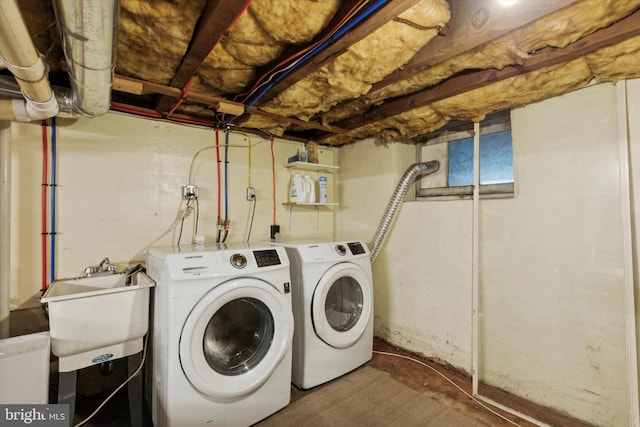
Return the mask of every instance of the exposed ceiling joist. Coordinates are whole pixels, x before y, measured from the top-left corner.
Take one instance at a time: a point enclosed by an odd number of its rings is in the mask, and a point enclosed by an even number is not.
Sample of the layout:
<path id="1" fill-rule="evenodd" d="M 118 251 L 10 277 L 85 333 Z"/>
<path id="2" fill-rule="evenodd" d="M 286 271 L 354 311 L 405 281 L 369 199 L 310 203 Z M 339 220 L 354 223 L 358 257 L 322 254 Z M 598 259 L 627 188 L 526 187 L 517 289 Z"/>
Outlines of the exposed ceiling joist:
<path id="1" fill-rule="evenodd" d="M 418 72 L 423 71 L 429 67 L 486 43 L 509 32 L 570 4 L 576 0 L 539 1 L 531 2 L 525 7 L 502 6 L 496 1 L 480 0 L 482 1 L 452 1 L 451 6 L 453 19 L 449 25 L 446 37 L 439 37 L 428 44 L 415 55 L 405 66 L 374 85 L 371 91 L 375 91 L 389 85 L 406 79 Z"/>
<path id="2" fill-rule="evenodd" d="M 347 50 L 350 46 L 366 37 L 383 25 L 417 4 L 421 0 L 395 0 L 388 3 L 367 18 L 359 25 L 345 35 L 332 42 L 325 48 L 302 65 L 298 67 L 283 78 L 268 91 L 260 100 L 260 104 L 266 103 L 297 82 Z M 339 13 L 347 13 L 343 6 Z M 321 35 L 317 40 L 321 40 L 325 35 Z M 327 28 L 334 28 L 330 24 Z"/>
<path id="3" fill-rule="evenodd" d="M 499 70 L 493 69 L 480 71 L 453 77 L 433 87 L 405 96 L 390 100 L 369 111 L 332 124 L 338 127 L 350 130 L 357 128 L 365 124 L 377 121 L 460 94 L 509 78 L 572 60 L 590 53 L 598 49 L 618 43 L 632 37 L 640 35 L 640 9 L 626 18 L 610 26 L 588 35 L 564 48 L 546 48 L 531 55 L 527 58 L 522 66 L 509 66 Z M 317 137 L 320 141 L 326 135 Z"/>
<path id="4" fill-rule="evenodd" d="M 200 103 L 211 107 L 216 110 L 220 110 L 224 106 L 236 106 L 237 108 L 244 109 L 243 104 L 234 103 L 223 97 L 209 95 L 192 91 L 185 96 L 182 90 L 174 87 L 146 81 L 135 79 L 128 77 L 116 75 L 114 78 L 114 90 L 120 91 L 137 95 L 145 95 L 154 94 L 161 95 L 169 99 L 176 100 L 184 96 L 186 100 Z M 324 125 L 318 121 L 313 120 L 309 121 L 305 121 L 295 118 L 278 116 L 274 114 L 262 111 L 255 107 L 249 107 L 246 112 L 266 117 L 277 119 L 303 129 L 309 129 L 336 134 L 346 133 L 346 130 L 332 125 Z M 148 115 L 152 112 L 159 116 L 157 110 L 146 108 L 138 108 L 138 110 Z M 121 109 L 128 109 L 137 110 L 135 108 L 123 103 L 115 103 Z M 218 124 L 211 121 L 212 126 Z M 201 122 L 206 123 L 206 120 L 200 120 Z"/>
<path id="5" fill-rule="evenodd" d="M 324 144 L 341 145 L 372 136 L 388 143 L 435 131 L 451 121 L 476 118 L 500 108 L 517 106 L 583 87 L 591 79 L 608 82 L 626 78 L 640 78 L 640 43 L 638 13 L 640 0 L 591 0 L 519 1 L 503 9 L 493 0 L 252 0 L 246 11 L 247 0 L 121 0 L 112 104 L 120 111 L 138 112 L 163 119 L 181 117 L 196 123 L 222 127 L 230 124 L 291 139 L 313 138 Z M 52 26 L 54 14 L 50 2 L 17 0 L 37 49 L 46 56 L 52 84 L 62 90 L 69 86 L 59 35 Z M 586 61 L 573 61 L 565 67 L 542 68 L 587 55 Z M 503 81 L 518 75 L 517 86 L 526 88 L 524 94 Z M 321 50 L 297 63 L 293 63 L 321 42 Z M 495 88 L 514 90 L 509 94 L 491 92 Z M 484 98 L 477 89 L 490 85 Z M 0 70 L 1 77 L 10 77 L 9 70 Z M 191 81 L 194 90 L 186 90 Z M 7 85 L 0 80 L 0 90 Z"/>
<path id="6" fill-rule="evenodd" d="M 246 2 L 242 1 L 207 0 L 205 8 L 195 28 L 194 36 L 184 57 L 173 79 L 170 84 L 170 86 L 181 89 L 185 87 L 189 81 L 196 73 L 198 69 L 206 57 L 223 36 L 225 32 L 236 18 L 246 6 Z M 166 112 L 170 110 L 176 101 L 167 97 L 161 97 L 156 106 L 156 111 Z"/>

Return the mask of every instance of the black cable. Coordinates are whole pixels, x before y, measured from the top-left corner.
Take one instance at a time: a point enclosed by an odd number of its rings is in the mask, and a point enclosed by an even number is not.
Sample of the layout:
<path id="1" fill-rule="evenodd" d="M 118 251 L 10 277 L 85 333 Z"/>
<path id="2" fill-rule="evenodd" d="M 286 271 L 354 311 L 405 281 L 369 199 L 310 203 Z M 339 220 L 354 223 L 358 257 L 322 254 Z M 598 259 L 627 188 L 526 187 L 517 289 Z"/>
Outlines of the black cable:
<path id="1" fill-rule="evenodd" d="M 180 245 L 180 242 L 183 230 L 184 222 L 185 217 L 183 216 L 181 220 L 181 225 L 179 235 L 177 241 L 177 245 Z"/>
<path id="2" fill-rule="evenodd" d="M 250 224 L 249 228 L 246 242 L 249 243 L 253 223 L 255 215 L 255 211 L 257 202 L 257 199 L 255 195 L 252 197 L 253 203 L 253 209 L 251 217 Z"/>

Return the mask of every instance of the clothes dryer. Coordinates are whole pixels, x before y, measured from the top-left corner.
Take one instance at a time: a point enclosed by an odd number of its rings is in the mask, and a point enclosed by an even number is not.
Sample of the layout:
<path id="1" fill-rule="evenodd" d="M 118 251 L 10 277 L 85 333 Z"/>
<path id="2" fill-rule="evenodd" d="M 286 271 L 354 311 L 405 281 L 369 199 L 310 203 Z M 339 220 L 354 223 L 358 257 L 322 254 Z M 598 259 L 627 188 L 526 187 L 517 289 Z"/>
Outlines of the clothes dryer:
<path id="1" fill-rule="evenodd" d="M 147 273 L 157 282 L 153 293 L 151 358 L 148 362 L 147 381 L 150 390 L 147 394 L 154 426 L 248 426 L 272 414 L 290 403 L 293 323 L 290 288 L 289 261 L 285 250 L 264 245 L 221 245 L 207 247 L 179 246 L 150 248 L 147 253 Z"/>
<path id="2" fill-rule="evenodd" d="M 273 242 L 273 246 L 286 248 L 290 263 L 294 319 L 292 383 L 303 389 L 308 389 L 339 377 L 357 368 L 371 359 L 373 347 L 373 289 L 369 250 L 364 242 L 356 241 L 338 242 Z"/>

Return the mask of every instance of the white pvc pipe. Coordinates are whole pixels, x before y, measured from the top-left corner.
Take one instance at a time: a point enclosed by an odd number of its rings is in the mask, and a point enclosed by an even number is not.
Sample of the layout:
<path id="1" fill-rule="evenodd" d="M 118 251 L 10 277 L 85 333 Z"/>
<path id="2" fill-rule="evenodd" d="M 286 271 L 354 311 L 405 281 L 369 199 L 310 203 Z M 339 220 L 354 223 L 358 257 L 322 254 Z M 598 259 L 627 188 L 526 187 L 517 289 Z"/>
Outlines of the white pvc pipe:
<path id="1" fill-rule="evenodd" d="M 474 122 L 474 182 L 472 212 L 472 370 L 472 391 L 473 395 L 478 395 L 479 357 L 479 299 L 479 269 L 478 265 L 479 257 L 479 192 L 480 184 L 479 180 L 480 134 L 480 126 L 479 122 Z"/>
<path id="2" fill-rule="evenodd" d="M 10 251 L 11 241 L 10 237 L 11 231 L 11 132 L 11 123 L 8 121 L 0 121 L 0 339 L 10 337 Z"/>
<path id="3" fill-rule="evenodd" d="M 24 99 L 4 101 L 0 109 L 0 119 L 16 120 L 25 122 L 53 117 L 58 114 L 58 105 L 46 75 L 46 64 L 34 46 L 19 8 L 15 0 L 2 0 L 0 4 L 0 58 L 2 58 L 2 66 L 7 68 L 15 77 L 24 95 Z"/>
<path id="4" fill-rule="evenodd" d="M 618 141 L 620 156 L 620 192 L 621 220 L 623 232 L 623 258 L 624 271 L 623 278 L 625 286 L 624 300 L 625 304 L 625 323 L 627 363 L 629 383 L 630 419 L 629 426 L 636 427 L 640 425 L 640 407 L 638 389 L 638 368 L 634 296 L 633 259 L 633 235 L 631 207 L 631 191 L 629 167 L 629 126 L 627 104 L 627 91 L 626 80 L 621 80 L 616 85 L 617 112 L 618 130 Z"/>

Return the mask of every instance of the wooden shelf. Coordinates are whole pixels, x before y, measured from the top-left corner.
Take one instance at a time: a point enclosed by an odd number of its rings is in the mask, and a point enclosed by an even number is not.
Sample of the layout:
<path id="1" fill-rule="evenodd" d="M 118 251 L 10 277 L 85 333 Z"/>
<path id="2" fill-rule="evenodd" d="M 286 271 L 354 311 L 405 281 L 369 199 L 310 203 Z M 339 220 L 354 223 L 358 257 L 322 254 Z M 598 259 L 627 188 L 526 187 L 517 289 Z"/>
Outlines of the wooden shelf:
<path id="1" fill-rule="evenodd" d="M 288 207 L 295 206 L 311 206 L 315 207 L 330 206 L 337 206 L 340 204 L 336 203 L 306 203 L 286 202 L 281 203 L 285 206 L 290 206 Z"/>
<path id="2" fill-rule="evenodd" d="M 286 168 L 293 168 L 302 170 L 315 171 L 326 171 L 331 172 L 339 169 L 339 166 L 328 165 L 315 163 L 303 162 L 290 162 L 285 165 Z"/>

